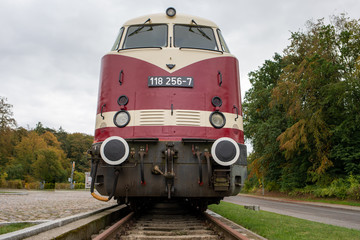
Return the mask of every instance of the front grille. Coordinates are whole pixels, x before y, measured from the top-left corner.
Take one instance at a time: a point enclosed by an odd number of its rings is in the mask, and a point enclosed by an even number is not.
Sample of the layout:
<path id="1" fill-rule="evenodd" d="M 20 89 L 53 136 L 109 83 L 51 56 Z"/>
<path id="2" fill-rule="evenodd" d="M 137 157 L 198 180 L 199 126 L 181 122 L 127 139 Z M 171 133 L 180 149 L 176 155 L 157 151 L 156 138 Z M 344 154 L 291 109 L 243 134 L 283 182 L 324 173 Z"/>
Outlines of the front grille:
<path id="1" fill-rule="evenodd" d="M 176 110 L 175 112 L 176 124 L 178 126 L 200 126 L 201 124 L 201 115 L 199 111 L 180 110 Z"/>
<path id="2" fill-rule="evenodd" d="M 141 126 L 145 126 L 150 125 L 154 126 L 159 125 L 157 126 L 165 125 L 165 110 L 144 110 L 140 111 L 139 121 L 139 125 Z"/>
<path id="3" fill-rule="evenodd" d="M 201 111 L 183 110 L 174 110 L 172 113 L 171 110 L 142 110 L 136 115 L 139 126 L 201 126 Z"/>

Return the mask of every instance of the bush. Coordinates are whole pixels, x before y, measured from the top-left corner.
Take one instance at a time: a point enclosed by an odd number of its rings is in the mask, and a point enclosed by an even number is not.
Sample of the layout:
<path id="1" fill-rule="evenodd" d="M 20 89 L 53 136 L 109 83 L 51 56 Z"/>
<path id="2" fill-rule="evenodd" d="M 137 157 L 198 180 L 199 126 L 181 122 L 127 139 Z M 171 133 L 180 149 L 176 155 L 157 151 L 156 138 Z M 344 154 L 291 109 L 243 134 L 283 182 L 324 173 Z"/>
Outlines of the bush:
<path id="1" fill-rule="evenodd" d="M 301 195 L 310 194 L 316 197 L 328 198 L 351 199 L 356 200 L 360 200 L 360 176 L 355 176 L 351 175 L 346 178 L 340 178 L 332 181 L 330 185 L 326 187 L 314 186 L 307 186 L 302 189 L 296 189 L 289 194 L 293 195 Z"/>
<path id="2" fill-rule="evenodd" d="M 44 185 L 44 189 L 55 189 L 55 183 L 51 182 L 46 182 Z"/>
<path id="3" fill-rule="evenodd" d="M 8 180 L 7 183 L 7 187 L 13 189 L 23 189 L 24 184 L 23 184 L 22 180 L 18 179 L 14 179 L 16 180 Z"/>
<path id="4" fill-rule="evenodd" d="M 70 183 L 56 183 L 55 188 L 55 189 L 59 190 L 60 189 L 65 190 L 66 189 L 70 189 Z"/>
<path id="5" fill-rule="evenodd" d="M 313 192 L 316 197 L 332 197 L 336 198 L 345 199 L 347 196 L 347 191 L 349 187 L 349 183 L 344 179 L 336 179 L 331 183 L 329 187 L 322 188 L 318 188 L 313 191 L 315 192 Z"/>
<path id="6" fill-rule="evenodd" d="M 255 177 L 253 177 L 253 178 L 245 180 L 245 182 L 244 186 L 241 191 L 241 192 L 245 193 L 249 193 L 256 192 L 259 186 L 258 185 Z"/>
<path id="7" fill-rule="evenodd" d="M 350 184 L 350 186 L 348 190 L 347 189 L 347 194 L 350 199 L 356 200 L 360 200 L 360 176 L 353 176 L 352 174 L 348 177 L 348 181 Z"/>
<path id="8" fill-rule="evenodd" d="M 76 183 L 75 185 L 75 189 L 85 189 L 85 183 Z"/>
<path id="9" fill-rule="evenodd" d="M 6 179 L 8 176 L 8 174 L 5 172 L 1 174 L 0 177 L 0 187 L 3 188 L 7 188 L 7 186 L 8 188 Z"/>
<path id="10" fill-rule="evenodd" d="M 40 189 L 40 182 L 29 182 L 31 183 L 26 183 L 25 186 L 25 188 L 29 190 L 32 189 Z"/>

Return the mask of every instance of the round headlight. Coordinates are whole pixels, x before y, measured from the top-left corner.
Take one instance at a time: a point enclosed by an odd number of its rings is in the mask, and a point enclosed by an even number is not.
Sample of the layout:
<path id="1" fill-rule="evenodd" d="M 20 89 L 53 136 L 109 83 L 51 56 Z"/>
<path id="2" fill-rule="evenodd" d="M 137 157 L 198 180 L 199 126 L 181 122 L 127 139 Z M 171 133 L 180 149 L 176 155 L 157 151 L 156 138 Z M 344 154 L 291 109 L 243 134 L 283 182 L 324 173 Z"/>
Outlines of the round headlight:
<path id="1" fill-rule="evenodd" d="M 223 137 L 218 139 L 217 139 L 212 146 L 211 151 L 212 156 L 215 161 L 216 162 L 220 165 L 225 166 L 229 166 L 233 164 L 239 159 L 240 153 L 240 149 L 238 145 L 233 139 L 227 137 Z"/>
<path id="2" fill-rule="evenodd" d="M 224 126 L 226 122 L 225 116 L 221 112 L 215 111 L 216 112 L 212 112 L 210 116 L 210 123 L 211 123 L 213 127 L 217 128 L 221 128 L 224 127 Z"/>
<path id="3" fill-rule="evenodd" d="M 118 111 L 114 116 L 114 120 L 113 118 L 114 123 L 116 126 L 121 128 L 126 126 L 128 124 L 130 120 L 130 116 L 128 112 L 124 110 L 120 110 L 122 111 Z"/>
<path id="4" fill-rule="evenodd" d="M 173 7 L 169 7 L 166 11 L 167 16 L 172 17 L 174 17 L 176 15 L 176 11 Z"/>
<path id="5" fill-rule="evenodd" d="M 114 136 L 107 138 L 101 145 L 100 150 L 100 154 L 103 160 L 107 163 L 111 165 L 118 165 L 122 163 L 128 158 L 129 152 L 129 146 L 127 142 L 122 138 L 118 136 Z"/>

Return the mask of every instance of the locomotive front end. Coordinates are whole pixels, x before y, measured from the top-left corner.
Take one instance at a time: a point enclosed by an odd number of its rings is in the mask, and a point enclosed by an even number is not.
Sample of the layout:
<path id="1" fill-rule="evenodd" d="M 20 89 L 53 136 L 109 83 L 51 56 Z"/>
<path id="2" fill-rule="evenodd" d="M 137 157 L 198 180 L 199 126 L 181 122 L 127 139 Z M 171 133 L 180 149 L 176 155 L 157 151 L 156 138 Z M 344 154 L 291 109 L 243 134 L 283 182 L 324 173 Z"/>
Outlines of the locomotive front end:
<path id="1" fill-rule="evenodd" d="M 94 143 L 90 150 L 92 158 L 92 194 L 102 201 L 114 197 L 120 203 L 141 204 L 146 199 L 173 198 L 184 199 L 203 209 L 209 204 L 219 202 L 223 197 L 237 194 L 243 185 L 247 174 L 246 148 L 244 141 L 240 95 L 240 85 L 237 59 L 229 51 L 218 27 L 213 23 L 207 20 L 190 16 L 176 14 L 175 9 L 170 9 L 166 13 L 142 17 L 129 21 L 123 26 L 111 52 L 105 55 L 102 60 Z M 101 197 L 94 193 L 94 187 L 101 194 L 109 197 Z"/>

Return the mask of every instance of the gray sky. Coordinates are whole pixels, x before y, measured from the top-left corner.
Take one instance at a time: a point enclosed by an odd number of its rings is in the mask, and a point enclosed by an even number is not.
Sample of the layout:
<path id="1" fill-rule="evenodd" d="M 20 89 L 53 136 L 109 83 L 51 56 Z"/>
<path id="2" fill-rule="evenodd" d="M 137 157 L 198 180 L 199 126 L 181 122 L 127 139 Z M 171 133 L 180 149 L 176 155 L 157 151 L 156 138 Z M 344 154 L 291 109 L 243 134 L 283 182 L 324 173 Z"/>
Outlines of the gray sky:
<path id="1" fill-rule="evenodd" d="M 151 13 L 161 13 L 171 6 L 175 7 L 178 13 L 194 15 L 214 21 L 221 29 L 231 51 L 239 60 L 242 91 L 242 99 L 246 91 L 251 87 L 247 76 L 249 72 L 258 69 L 267 59 L 271 59 L 275 52 L 281 53 L 289 43 L 290 33 L 303 29 L 307 20 L 324 18 L 328 21 L 330 16 L 346 12 L 350 18 L 360 19 L 360 0 L 354 0 L 236 0 L 133 0 L 129 1 L 113 0 L 0 0 L 0 96 L 6 97 L 13 106 L 14 116 L 19 126 L 33 129 L 38 121 L 42 122 L 44 126 L 57 129 L 61 126 L 68 132 L 94 133 L 101 56 L 109 51 L 122 24 L 129 19 Z"/>

